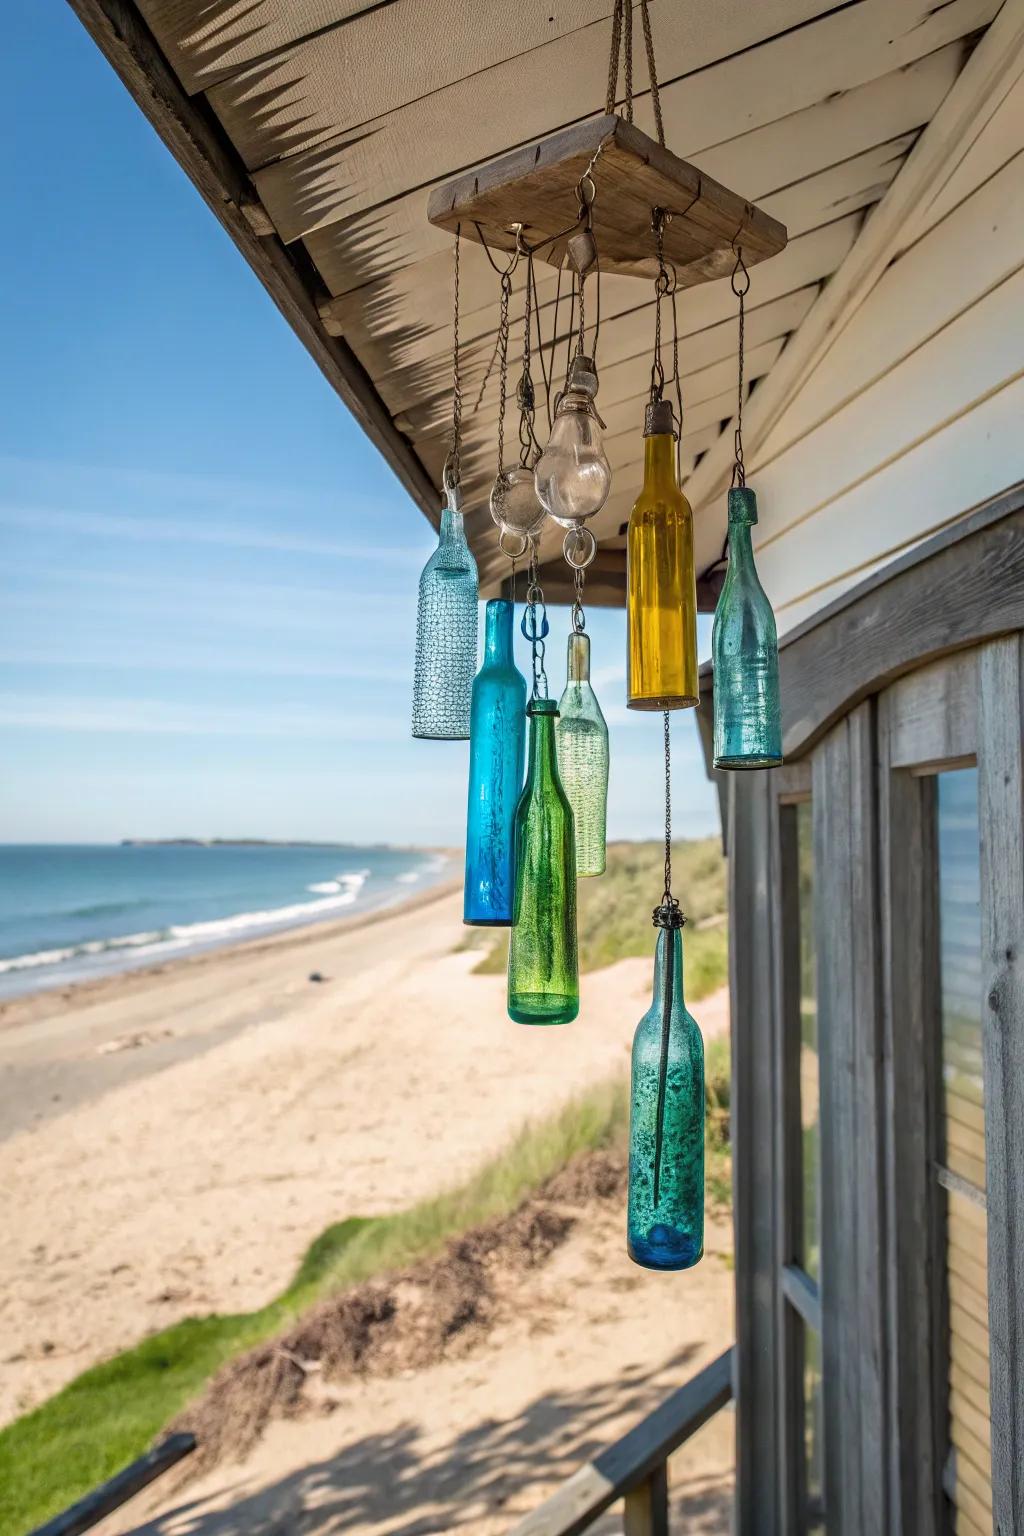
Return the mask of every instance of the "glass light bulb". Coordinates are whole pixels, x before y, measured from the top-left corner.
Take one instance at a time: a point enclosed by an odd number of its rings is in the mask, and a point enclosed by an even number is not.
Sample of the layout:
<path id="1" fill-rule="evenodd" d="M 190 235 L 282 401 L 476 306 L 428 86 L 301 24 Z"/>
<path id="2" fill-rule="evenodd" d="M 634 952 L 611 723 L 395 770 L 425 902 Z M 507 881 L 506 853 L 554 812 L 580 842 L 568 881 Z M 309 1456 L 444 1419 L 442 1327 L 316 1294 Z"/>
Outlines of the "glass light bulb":
<path id="1" fill-rule="evenodd" d="M 539 531 L 546 516 L 546 510 L 538 500 L 533 470 L 517 464 L 501 469 L 494 482 L 489 502 L 492 519 L 498 527 L 527 536 Z"/>
<path id="2" fill-rule="evenodd" d="M 611 488 L 611 468 L 604 450 L 600 426 L 589 401 L 577 399 L 574 392 L 566 396 L 560 404 L 547 445 L 536 466 L 535 475 L 537 498 L 554 521 L 564 527 L 570 528 L 595 515 L 605 504 Z"/>

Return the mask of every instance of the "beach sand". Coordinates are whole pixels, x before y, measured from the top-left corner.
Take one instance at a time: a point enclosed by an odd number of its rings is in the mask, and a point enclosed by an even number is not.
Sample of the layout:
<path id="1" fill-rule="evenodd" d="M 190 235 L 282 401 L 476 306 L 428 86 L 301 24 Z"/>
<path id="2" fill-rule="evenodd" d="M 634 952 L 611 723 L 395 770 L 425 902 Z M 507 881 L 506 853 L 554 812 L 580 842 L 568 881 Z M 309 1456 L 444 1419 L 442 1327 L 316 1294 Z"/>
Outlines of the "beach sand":
<path id="1" fill-rule="evenodd" d="M 650 995 L 650 962 L 634 959 L 583 978 L 581 1018 L 566 1029 L 534 1030 L 513 1027 L 505 1014 L 503 977 L 471 975 L 476 955 L 457 949 L 463 938 L 460 897 L 448 890 L 394 912 L 294 933 L 72 990 L 7 1003 L 0 1014 L 0 1110 L 17 1109 L 21 1128 L 0 1143 L 3 1249 L 0 1255 L 0 1415 L 5 1421 L 50 1394 L 88 1365 L 187 1315 L 258 1307 L 284 1287 L 311 1240 L 333 1220 L 400 1209 L 464 1179 L 507 1144 L 527 1119 L 555 1112 L 573 1092 L 627 1070 L 632 1030 Z M 626 1291 L 634 1311 L 622 1344 L 638 1371 L 658 1367 L 674 1347 L 659 1315 L 663 1291 Z M 716 1289 L 697 1353 L 714 1353 L 731 1338 L 731 1283 Z M 694 1008 L 708 1038 L 728 1028 L 728 1000 L 721 993 Z M 506 1411 L 482 1390 L 457 1405 L 460 1418 Z M 400 1406 L 394 1383 L 367 1385 L 380 1396 L 381 1431 Z M 377 1433 L 375 1402 L 353 1406 L 352 1431 Z M 594 1346 L 585 1369 L 613 1375 L 615 1354 Z M 615 1230 L 615 1276 L 636 1282 Z M 462 1361 L 435 1390 L 461 1391 L 457 1373 L 476 1370 Z M 687 1307 L 704 1290 L 689 1282 Z"/>

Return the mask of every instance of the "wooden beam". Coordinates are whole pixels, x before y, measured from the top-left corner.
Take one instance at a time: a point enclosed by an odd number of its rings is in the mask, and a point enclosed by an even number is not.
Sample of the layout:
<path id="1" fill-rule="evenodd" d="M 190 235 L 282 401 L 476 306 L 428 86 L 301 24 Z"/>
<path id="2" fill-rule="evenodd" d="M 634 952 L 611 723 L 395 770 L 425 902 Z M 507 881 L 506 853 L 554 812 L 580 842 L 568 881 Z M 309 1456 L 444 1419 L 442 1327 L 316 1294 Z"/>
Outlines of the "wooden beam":
<path id="1" fill-rule="evenodd" d="M 276 234 L 267 235 L 259 197 L 231 144 L 202 101 L 188 98 L 135 5 L 128 0 L 67 0 L 123 82 L 129 92 L 242 253 L 274 301 L 365 433 L 381 452 L 409 494 L 435 524 L 439 518 L 438 492 L 407 438 L 397 430 L 366 371 L 345 341 L 328 335 L 318 312 L 319 291 L 315 274 L 284 246 Z"/>
<path id="2" fill-rule="evenodd" d="M 32 1532 L 30 1536 L 77 1536 L 93 1527 L 194 1451 L 197 1443 L 192 1433 L 178 1433 L 170 1436 L 143 1456 L 69 1508 Z"/>
<path id="3" fill-rule="evenodd" d="M 743 420 L 747 460 L 753 462 L 759 447 L 897 253 L 905 226 L 956 166 L 949 147 L 963 142 L 977 114 L 1000 88 L 1000 82 L 1019 69 L 1024 42 L 1024 0 L 1006 0 L 843 262 L 823 291 L 768 376 L 752 398 Z M 732 436 L 727 431 L 706 455 L 687 484 L 687 493 L 696 512 L 724 495 L 732 466 Z"/>
<path id="4" fill-rule="evenodd" d="M 653 1480 L 671 1455 L 732 1398 L 732 1352 L 730 1348 L 680 1388 L 622 1438 L 576 1472 L 558 1491 L 512 1528 L 508 1536 L 576 1536 L 588 1528 L 612 1503 Z M 656 1496 L 648 1507 L 658 1508 Z M 641 1503 L 633 1503 L 639 1517 Z"/>

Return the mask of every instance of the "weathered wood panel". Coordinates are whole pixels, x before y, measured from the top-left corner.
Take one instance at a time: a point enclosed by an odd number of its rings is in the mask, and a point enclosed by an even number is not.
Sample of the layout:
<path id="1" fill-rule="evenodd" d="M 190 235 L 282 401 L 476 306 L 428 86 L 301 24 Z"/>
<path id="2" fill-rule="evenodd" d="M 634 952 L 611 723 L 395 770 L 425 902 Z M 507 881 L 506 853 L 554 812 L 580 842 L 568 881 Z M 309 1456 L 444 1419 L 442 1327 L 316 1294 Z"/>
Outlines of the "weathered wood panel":
<path id="1" fill-rule="evenodd" d="M 998 1536 L 1024 1530 L 1024 738 L 1024 658 L 1020 634 L 985 646 L 980 658 L 979 743 L 979 814 L 981 841 L 981 882 L 988 1217 L 988 1248 L 993 1508 Z"/>

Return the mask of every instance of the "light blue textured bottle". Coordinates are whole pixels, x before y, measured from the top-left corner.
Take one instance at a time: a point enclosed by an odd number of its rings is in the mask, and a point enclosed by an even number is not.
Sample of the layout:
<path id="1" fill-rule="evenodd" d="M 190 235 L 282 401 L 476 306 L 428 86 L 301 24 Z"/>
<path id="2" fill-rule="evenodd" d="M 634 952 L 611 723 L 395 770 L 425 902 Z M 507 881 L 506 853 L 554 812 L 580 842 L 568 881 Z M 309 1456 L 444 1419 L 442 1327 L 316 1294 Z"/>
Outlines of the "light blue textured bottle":
<path id="1" fill-rule="evenodd" d="M 514 849 L 515 812 L 523 784 L 526 725 L 526 682 L 513 660 L 513 605 L 505 600 L 490 600 L 485 607 L 483 662 L 472 687 L 469 778 L 464 891 L 464 921 L 471 925 L 504 926 L 512 923 L 515 888 Z"/>
<path id="2" fill-rule="evenodd" d="M 438 546 L 422 570 L 419 585 L 412 719 L 412 736 L 439 739 L 467 739 L 470 733 L 471 693 L 477 657 L 478 601 L 478 576 L 476 564 L 465 537 L 459 487 L 446 489 L 447 505 L 442 509 Z"/>
<path id="3" fill-rule="evenodd" d="M 694 1266 L 703 1255 L 705 1094 L 703 1037 L 684 1004 L 682 984 L 681 914 L 675 903 L 659 908 L 654 920 L 659 925 L 652 1006 L 638 1023 L 632 1048 L 627 1231 L 627 1253 L 640 1266 L 658 1270 L 680 1270 Z"/>
<path id="4" fill-rule="evenodd" d="M 777 628 L 772 608 L 756 573 L 750 529 L 757 521 L 756 495 L 749 486 L 732 488 L 728 494 L 728 569 L 715 611 L 712 640 L 714 679 L 714 767 L 735 770 L 771 767 L 782 762 Z"/>

